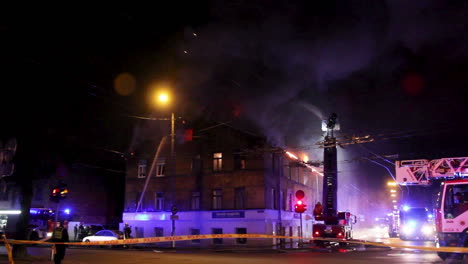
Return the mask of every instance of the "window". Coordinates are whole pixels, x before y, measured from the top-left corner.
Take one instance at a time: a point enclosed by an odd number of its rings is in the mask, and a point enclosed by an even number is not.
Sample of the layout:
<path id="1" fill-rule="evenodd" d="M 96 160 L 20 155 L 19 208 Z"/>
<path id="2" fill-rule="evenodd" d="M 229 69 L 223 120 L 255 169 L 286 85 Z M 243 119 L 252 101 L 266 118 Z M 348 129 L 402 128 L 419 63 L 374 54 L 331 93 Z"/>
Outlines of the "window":
<path id="1" fill-rule="evenodd" d="M 277 194 L 276 189 L 272 188 L 271 191 L 271 208 L 274 209 L 278 209 L 277 198 Z"/>
<path id="2" fill-rule="evenodd" d="M 155 210 L 160 211 L 164 210 L 164 193 L 162 192 L 157 192 L 156 195 L 155 206 Z"/>
<path id="3" fill-rule="evenodd" d="M 236 188 L 235 191 L 235 209 L 245 209 L 245 188 Z"/>
<path id="4" fill-rule="evenodd" d="M 243 155 L 239 153 L 234 153 L 234 169 L 237 170 L 244 170 L 246 167 L 246 159 L 245 155 Z"/>
<path id="5" fill-rule="evenodd" d="M 203 167 L 203 162 L 200 157 L 200 155 L 196 155 L 192 160 L 192 164 L 191 169 L 193 174 L 196 175 L 200 175 L 202 173 Z"/>
<path id="6" fill-rule="evenodd" d="M 447 219 L 455 218 L 459 216 L 468 210 L 468 184 L 456 184 L 458 185 L 448 186 L 447 185 L 444 200 L 444 218 Z"/>
<path id="7" fill-rule="evenodd" d="M 191 235 L 200 235 L 200 229 L 190 229 Z M 190 241 L 193 243 L 199 243 L 202 241 L 199 239 L 194 239 Z"/>
<path id="8" fill-rule="evenodd" d="M 279 203 L 281 206 L 281 210 L 285 210 L 286 208 L 286 199 L 284 199 L 284 191 L 280 191 L 280 195 L 279 197 L 280 203 Z"/>
<path id="9" fill-rule="evenodd" d="M 292 193 L 288 193 L 287 207 L 287 211 L 292 211 L 293 209 L 293 195 Z"/>
<path id="10" fill-rule="evenodd" d="M 223 229 L 221 228 L 212 228 L 212 234 L 223 234 Z M 221 238 L 213 238 L 213 244 L 223 244 L 223 239 Z"/>
<path id="11" fill-rule="evenodd" d="M 245 228 L 236 228 L 236 234 L 247 234 L 247 229 Z M 247 238 L 237 238 L 236 241 L 237 244 L 246 244 L 247 242 Z"/>
<path id="12" fill-rule="evenodd" d="M 139 160 L 138 167 L 138 178 L 145 178 L 146 176 L 147 165 L 147 161 L 145 160 Z"/>
<path id="13" fill-rule="evenodd" d="M 213 156 L 213 171 L 221 171 L 222 169 L 222 153 L 220 152 L 218 153 L 214 153 Z"/>
<path id="14" fill-rule="evenodd" d="M 200 208 L 200 192 L 192 192 L 191 209 L 194 210 L 199 210 Z"/>
<path id="15" fill-rule="evenodd" d="M 215 209 L 221 209 L 222 207 L 222 190 L 216 189 L 217 190 L 213 190 L 212 195 L 212 208 Z"/>
<path id="16" fill-rule="evenodd" d="M 154 236 L 156 237 L 160 237 L 164 236 L 163 229 L 164 228 L 159 227 L 155 227 L 154 230 Z"/>
<path id="17" fill-rule="evenodd" d="M 156 177 L 160 177 L 165 176 L 166 163 L 165 165 L 165 159 L 158 159 L 156 166 Z"/>

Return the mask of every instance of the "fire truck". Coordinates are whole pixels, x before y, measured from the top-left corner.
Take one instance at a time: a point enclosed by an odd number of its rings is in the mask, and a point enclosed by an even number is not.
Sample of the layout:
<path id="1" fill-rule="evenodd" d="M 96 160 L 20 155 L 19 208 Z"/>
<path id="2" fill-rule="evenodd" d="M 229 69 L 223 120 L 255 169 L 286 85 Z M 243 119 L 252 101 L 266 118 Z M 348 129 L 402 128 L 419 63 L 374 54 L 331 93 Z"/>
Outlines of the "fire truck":
<path id="1" fill-rule="evenodd" d="M 334 135 L 334 131 L 339 130 L 339 126 L 337 123 L 337 116 L 333 113 L 329 119 L 323 121 L 322 129 L 327 132 L 324 144 L 324 162 L 323 195 L 323 202 L 319 210 L 317 205 L 314 211 L 314 215 L 316 222 L 313 226 L 313 236 L 315 244 L 322 245 L 328 243 L 326 240 L 320 240 L 320 238 L 334 238 L 344 241 L 338 243 L 344 245 L 346 244 L 345 240 L 352 239 L 352 227 L 355 222 L 356 224 L 356 216 L 351 214 L 350 212 L 341 212 L 337 210 L 338 171 L 337 164 L 337 141 Z"/>
<path id="2" fill-rule="evenodd" d="M 437 196 L 437 202 L 434 209 L 436 236 L 436 246 L 441 247 L 445 246 L 468 247 L 468 157 L 456 157 L 454 158 L 445 158 L 430 160 L 425 159 L 415 160 L 403 160 L 395 162 L 396 170 L 396 180 L 399 185 L 408 186 L 418 186 L 441 185 Z M 451 253 L 438 252 L 438 256 L 445 260 Z M 463 257 L 462 253 L 457 255 Z"/>

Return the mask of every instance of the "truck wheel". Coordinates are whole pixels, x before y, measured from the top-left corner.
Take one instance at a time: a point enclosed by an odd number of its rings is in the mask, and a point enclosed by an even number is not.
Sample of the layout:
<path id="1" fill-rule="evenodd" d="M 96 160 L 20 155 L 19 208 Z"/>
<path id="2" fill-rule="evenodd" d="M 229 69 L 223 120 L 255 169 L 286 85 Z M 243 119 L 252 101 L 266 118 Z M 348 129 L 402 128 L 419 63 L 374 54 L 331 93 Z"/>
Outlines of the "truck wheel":
<path id="1" fill-rule="evenodd" d="M 325 245 L 324 241 L 320 240 L 316 240 L 315 243 L 316 246 L 320 247 L 324 247 Z"/>
<path id="2" fill-rule="evenodd" d="M 447 253 L 445 252 L 437 252 L 437 254 L 441 259 L 445 261 L 447 257 Z"/>

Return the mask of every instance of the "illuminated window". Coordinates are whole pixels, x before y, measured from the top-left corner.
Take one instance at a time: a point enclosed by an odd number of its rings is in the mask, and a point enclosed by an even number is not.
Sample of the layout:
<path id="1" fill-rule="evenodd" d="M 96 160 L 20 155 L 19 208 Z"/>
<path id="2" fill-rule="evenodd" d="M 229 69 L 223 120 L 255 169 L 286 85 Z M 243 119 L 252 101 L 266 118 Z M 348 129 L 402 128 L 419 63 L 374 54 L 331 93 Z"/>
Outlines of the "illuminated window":
<path id="1" fill-rule="evenodd" d="M 235 209 L 245 209 L 245 188 L 236 188 L 235 191 Z"/>
<path id="2" fill-rule="evenodd" d="M 213 156 L 213 171 L 221 171 L 222 169 L 222 153 L 218 152 L 220 153 L 214 153 Z"/>
<path id="3" fill-rule="evenodd" d="M 162 192 L 157 192 L 156 195 L 155 206 L 155 210 L 160 211 L 164 210 L 164 193 Z"/>
<path id="4" fill-rule="evenodd" d="M 199 210 L 200 208 L 200 192 L 192 192 L 191 209 L 194 210 Z"/>
<path id="5" fill-rule="evenodd" d="M 217 190 L 213 190 L 212 195 L 212 207 L 214 210 L 223 208 L 222 207 L 222 190 L 216 189 Z"/>
<path id="6" fill-rule="evenodd" d="M 165 175 L 165 161 L 164 159 L 160 159 L 157 161 L 156 168 L 156 177 L 161 177 Z"/>
<path id="7" fill-rule="evenodd" d="M 138 167 L 138 178 L 145 178 L 146 176 L 147 165 L 147 161 L 145 160 L 139 160 Z"/>

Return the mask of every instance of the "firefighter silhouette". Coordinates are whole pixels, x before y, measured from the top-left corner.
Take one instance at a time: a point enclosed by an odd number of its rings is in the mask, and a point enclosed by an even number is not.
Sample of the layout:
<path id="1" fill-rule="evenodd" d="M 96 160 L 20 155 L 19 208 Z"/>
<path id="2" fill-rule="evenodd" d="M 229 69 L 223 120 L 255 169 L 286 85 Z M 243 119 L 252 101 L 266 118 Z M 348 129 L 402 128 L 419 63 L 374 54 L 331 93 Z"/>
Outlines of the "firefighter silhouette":
<path id="1" fill-rule="evenodd" d="M 313 214 L 316 218 L 322 216 L 323 212 L 323 207 L 321 203 L 319 202 L 317 202 L 313 211 Z"/>
<path id="2" fill-rule="evenodd" d="M 64 227 L 63 223 L 60 223 L 60 225 L 54 229 L 52 238 L 51 242 L 69 242 L 69 238 L 67 229 Z M 53 249 L 53 259 L 55 264 L 60 264 L 63 259 L 64 258 L 67 245 L 61 244 L 54 244 Z"/>

